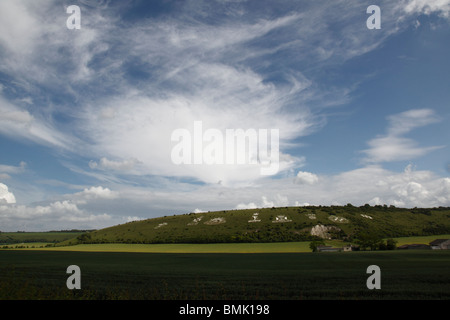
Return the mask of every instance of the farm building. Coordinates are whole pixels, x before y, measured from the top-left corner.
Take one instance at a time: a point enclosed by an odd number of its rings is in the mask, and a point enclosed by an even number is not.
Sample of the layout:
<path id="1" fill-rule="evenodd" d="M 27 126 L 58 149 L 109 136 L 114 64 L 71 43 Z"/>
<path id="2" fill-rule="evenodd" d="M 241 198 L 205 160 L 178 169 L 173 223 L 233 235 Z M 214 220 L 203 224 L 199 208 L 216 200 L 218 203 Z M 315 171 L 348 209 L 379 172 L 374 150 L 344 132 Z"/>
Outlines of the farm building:
<path id="1" fill-rule="evenodd" d="M 321 245 L 317 247 L 317 251 L 320 252 L 337 252 L 342 250 L 342 248 L 335 248 L 331 246 L 330 246 Z"/>
<path id="2" fill-rule="evenodd" d="M 351 245 L 347 245 L 341 248 L 342 247 L 335 247 L 323 245 L 319 245 L 317 248 L 317 251 L 320 252 L 339 252 L 343 251 L 346 252 L 351 251 L 355 251 L 359 250 L 359 247 L 357 246 Z"/>
<path id="3" fill-rule="evenodd" d="M 430 249 L 432 248 L 428 245 L 424 244 L 407 244 L 397 247 L 397 249 L 402 250 L 420 249 L 425 249 L 425 250 Z"/>
<path id="4" fill-rule="evenodd" d="M 434 250 L 438 249 L 442 249 L 446 250 L 450 249 L 450 239 L 437 239 L 431 242 L 430 243 L 431 249 L 435 249 Z"/>

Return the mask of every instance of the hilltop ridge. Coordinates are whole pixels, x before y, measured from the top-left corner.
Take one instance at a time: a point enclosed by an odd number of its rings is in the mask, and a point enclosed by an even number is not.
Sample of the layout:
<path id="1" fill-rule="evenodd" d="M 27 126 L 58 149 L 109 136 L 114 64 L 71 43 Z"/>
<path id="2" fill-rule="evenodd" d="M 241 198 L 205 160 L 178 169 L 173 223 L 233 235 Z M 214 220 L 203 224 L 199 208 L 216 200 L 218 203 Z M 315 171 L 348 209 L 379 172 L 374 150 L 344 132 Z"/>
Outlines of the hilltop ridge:
<path id="1" fill-rule="evenodd" d="M 358 207 L 349 204 L 345 206 L 321 206 L 268 208 L 192 213 L 154 218 L 130 222 L 86 233 L 72 239 L 60 243 L 59 245 L 68 245 L 92 243 L 197 243 L 274 242 L 307 241 L 319 238 L 336 239 L 351 241 L 367 234 L 374 235 L 381 238 L 430 235 L 450 233 L 450 208 L 418 208 L 408 209 L 384 206 L 371 206 L 367 205 Z"/>

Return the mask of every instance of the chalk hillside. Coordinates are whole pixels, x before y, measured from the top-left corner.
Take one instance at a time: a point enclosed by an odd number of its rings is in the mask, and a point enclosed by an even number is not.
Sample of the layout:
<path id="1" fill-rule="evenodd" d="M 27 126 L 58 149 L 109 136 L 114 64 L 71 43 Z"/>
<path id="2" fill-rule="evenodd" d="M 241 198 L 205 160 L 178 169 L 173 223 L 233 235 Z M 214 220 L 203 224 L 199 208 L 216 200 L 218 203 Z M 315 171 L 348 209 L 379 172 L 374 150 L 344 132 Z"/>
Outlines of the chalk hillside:
<path id="1" fill-rule="evenodd" d="M 319 238 L 353 241 L 364 234 L 375 235 L 382 238 L 450 234 L 450 208 L 420 208 L 408 209 L 384 206 L 371 206 L 367 205 L 359 207 L 349 204 L 345 206 L 321 206 L 268 208 L 191 213 L 135 221 L 89 232 L 63 242 L 59 245 L 71 245 L 83 243 L 225 243 L 248 242 L 274 242 L 307 241 Z"/>

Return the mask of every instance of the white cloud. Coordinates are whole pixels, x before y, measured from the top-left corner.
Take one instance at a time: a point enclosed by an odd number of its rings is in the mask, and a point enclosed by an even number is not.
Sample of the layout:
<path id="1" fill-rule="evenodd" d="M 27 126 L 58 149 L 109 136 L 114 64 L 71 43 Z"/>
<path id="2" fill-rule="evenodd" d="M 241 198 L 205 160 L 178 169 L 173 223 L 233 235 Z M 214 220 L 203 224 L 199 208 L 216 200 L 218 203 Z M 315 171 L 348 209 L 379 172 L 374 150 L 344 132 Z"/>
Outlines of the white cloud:
<path id="1" fill-rule="evenodd" d="M 443 17 L 448 18 L 450 17 L 450 0 L 435 0 L 431 1 L 427 0 L 405 0 L 401 2 L 405 12 L 409 14 L 424 14 L 429 15 L 433 13 L 437 13 Z"/>
<path id="2" fill-rule="evenodd" d="M 100 198 L 105 199 L 113 199 L 117 197 L 119 193 L 110 190 L 109 188 L 104 188 L 101 186 L 97 186 L 99 187 L 94 187 L 86 188 L 81 192 L 77 193 L 76 195 L 80 196 L 84 199 L 92 199 L 92 198 L 96 199 Z"/>
<path id="3" fill-rule="evenodd" d="M 145 219 L 145 218 L 134 216 L 128 216 L 126 219 L 127 222 L 139 221 Z"/>
<path id="4" fill-rule="evenodd" d="M 258 205 L 257 205 L 253 202 L 246 204 L 242 203 L 237 205 L 236 208 L 236 209 L 240 210 L 247 209 L 255 209 L 259 207 Z"/>
<path id="5" fill-rule="evenodd" d="M 10 204 L 16 203 L 16 200 L 14 194 L 10 192 L 8 188 L 5 184 L 1 183 L 0 184 L 0 205 L 2 202 L 6 202 L 8 204 L 12 203 Z"/>
<path id="6" fill-rule="evenodd" d="M 52 146 L 65 149 L 72 147 L 77 139 L 74 137 L 69 138 L 64 134 L 54 127 L 54 124 L 48 122 L 38 117 L 33 116 L 30 112 L 10 103 L 0 95 L 0 133 L 11 137 L 14 139 L 20 138 L 32 141 L 40 144 Z"/>
<path id="7" fill-rule="evenodd" d="M 264 184 L 251 186 L 230 188 L 219 185 L 187 185 L 183 187 L 172 181 L 163 183 L 164 187 L 147 188 L 118 185 L 115 191 L 105 187 L 91 187 L 77 193 L 65 195 L 60 199 L 44 204 L 23 206 L 9 204 L 0 206 L 0 221 L 2 221 L 2 231 L 11 230 L 38 230 L 80 228 L 98 228 L 112 226 L 132 220 L 159 217 L 166 215 L 190 213 L 193 207 L 198 212 L 232 209 L 249 209 L 291 206 L 353 204 L 358 206 L 368 203 L 372 205 L 394 205 L 400 207 L 427 207 L 450 206 L 450 178 L 441 178 L 429 171 L 416 171 L 410 166 L 400 173 L 390 171 L 377 166 L 370 166 L 333 175 L 321 175 L 320 179 L 313 184 L 295 184 L 295 176 L 265 181 Z M 132 218 L 123 212 L 133 212 Z"/>
<path id="8" fill-rule="evenodd" d="M 96 109 L 90 108 L 85 116 L 89 136 L 95 140 L 95 151 L 107 155 L 98 162 L 91 162 L 90 167 L 94 169 L 131 169 L 138 160 L 111 161 L 106 158 L 121 158 L 125 153 L 129 159 L 138 159 L 141 163 L 138 173 L 192 177 L 208 183 L 230 183 L 244 181 L 250 181 L 261 178 L 259 165 L 195 165 L 179 166 L 172 163 L 171 152 L 176 143 L 170 141 L 173 130 L 184 128 L 193 133 L 193 123 L 198 120 L 203 121 L 204 129 L 216 129 L 225 134 L 227 129 L 267 129 L 280 129 L 280 146 L 294 137 L 306 134 L 313 122 L 307 111 L 299 111 L 295 117 L 278 113 L 280 101 L 285 95 L 285 90 L 279 90 L 271 85 L 264 85 L 258 75 L 245 71 L 241 72 L 232 68 L 212 65 L 210 70 L 192 70 L 204 84 L 200 86 L 195 85 L 196 77 L 189 76 L 189 82 L 193 84 L 190 94 L 173 93 L 169 99 L 164 100 L 154 97 L 140 97 L 117 99 L 106 103 L 109 109 L 114 110 L 115 117 L 104 119 Z M 281 153 L 280 158 L 280 171 L 284 171 L 297 163 L 301 160 Z"/>
<path id="9" fill-rule="evenodd" d="M 21 173 L 24 172 L 26 165 L 26 163 L 22 161 L 23 162 L 20 162 L 19 166 L 1 165 L 0 163 L 0 173 L 15 174 Z"/>
<path id="10" fill-rule="evenodd" d="M 69 200 L 62 200 L 53 202 L 46 205 L 27 206 L 23 205 L 0 205 L 0 219 L 2 222 L 2 231 L 14 231 L 18 230 L 39 231 L 59 230 L 71 228 L 89 229 L 94 228 L 103 228 L 119 220 L 115 220 L 108 214 L 104 213 L 96 214 L 87 212 L 79 208 L 77 204 Z"/>
<path id="11" fill-rule="evenodd" d="M 0 2 L 0 29 L 4 31 L 0 35 L 0 44 L 2 44 L 9 49 L 15 54 L 19 54 L 23 52 L 30 52 L 32 48 L 33 39 L 39 35 L 40 24 L 33 11 L 33 6 L 29 6 L 22 1 L 10 0 L 4 0 Z"/>
<path id="12" fill-rule="evenodd" d="M 234 197 L 242 199 L 235 208 L 241 209 L 263 207 L 292 205 L 296 206 L 317 205 L 343 205 L 350 203 L 357 205 L 363 205 L 367 203 L 374 205 L 380 205 L 384 204 L 410 208 L 415 207 L 434 207 L 450 205 L 450 178 L 444 178 L 438 177 L 429 171 L 416 171 L 410 166 L 406 167 L 404 172 L 396 173 L 377 166 L 370 166 L 353 170 L 334 175 L 322 175 L 320 179 L 313 184 L 296 184 L 294 179 L 295 188 L 288 179 L 274 180 L 269 182 L 262 187 L 251 188 L 240 194 L 239 190 L 221 198 L 226 199 Z M 281 195 L 286 201 L 280 202 L 268 198 L 258 201 L 254 199 L 262 199 L 260 195 L 271 193 Z"/>
<path id="13" fill-rule="evenodd" d="M 280 72 L 281 81 L 275 85 L 261 70 L 265 68 L 267 59 L 277 52 L 302 54 L 297 56 L 298 62 L 338 63 L 374 49 L 387 37 L 399 28 L 389 28 L 393 16 L 401 10 L 410 12 L 420 10 L 424 4 L 414 5 L 410 3 L 408 9 L 402 9 L 386 1 L 384 14 L 388 15 L 382 32 L 370 33 L 356 26 L 361 10 L 348 10 L 349 4 L 344 1 L 306 6 L 304 12 L 294 12 L 287 3 L 284 14 L 254 16 L 242 6 L 238 21 L 232 15 L 213 24 L 197 18 L 204 8 L 200 4 L 193 9 L 188 5 L 180 6 L 178 16 L 142 20 L 134 25 L 115 24 L 117 18 L 109 14 L 109 10 L 83 10 L 81 32 L 71 32 L 64 28 L 67 15 L 55 1 L 8 1 L 2 2 L 3 30 L 10 31 L 2 34 L 0 41 L 6 49 L 14 53 L 0 67 L 0 71 L 12 76 L 31 92 L 50 91 L 54 90 L 71 96 L 78 105 L 36 108 L 33 112 L 13 106 L 5 107 L 6 99 L 0 100 L 0 110 L 4 116 L 0 128 L 2 134 L 30 139 L 35 142 L 67 149 L 100 160 L 89 162 L 90 168 L 145 175 L 157 175 L 194 178 L 207 183 L 237 184 L 261 179 L 259 168 L 244 166 L 174 166 L 170 160 L 170 135 L 174 129 L 191 127 L 194 121 L 201 120 L 210 128 L 221 130 L 229 128 L 280 129 L 281 154 L 280 173 L 300 166 L 301 160 L 289 154 L 286 147 L 295 139 L 309 134 L 323 124 L 322 118 L 311 113 L 310 105 L 317 103 L 321 108 L 346 101 L 349 88 L 319 90 L 315 79 L 308 79 L 299 68 L 289 65 L 291 72 Z M 69 113 L 77 119 L 61 128 L 52 123 L 53 111 Z M 129 82 L 128 67 L 135 64 L 144 75 L 145 81 Z M 343 28 L 331 33 L 327 27 L 334 23 L 341 24 Z M 7 22 L 14 16 L 21 23 L 11 24 Z M 24 99 L 38 103 L 38 99 L 27 95 Z M 110 2 L 104 0 L 99 7 L 106 8 Z M 446 6 L 441 3 L 431 8 L 437 10 Z M 92 8 L 93 2 L 86 0 L 84 4 Z M 248 14 L 249 19 L 242 20 L 242 13 Z M 312 38 L 317 42 L 314 46 L 309 45 Z M 379 147 L 375 140 L 373 149 Z M 282 71 L 283 61 L 278 63 Z"/>
<path id="14" fill-rule="evenodd" d="M 392 136 L 396 136 L 408 133 L 409 132 L 416 128 L 422 127 L 439 121 L 435 113 L 432 109 L 413 109 L 401 113 L 389 116 L 388 119 L 389 124 L 388 131 L 388 135 Z"/>
<path id="15" fill-rule="evenodd" d="M 119 171 L 130 171 L 134 169 L 136 165 L 140 164 L 141 162 L 136 159 L 129 159 L 121 161 L 117 161 L 109 160 L 104 157 L 100 159 L 100 162 L 90 161 L 88 166 L 92 169 L 108 170 Z"/>
<path id="16" fill-rule="evenodd" d="M 363 150 L 366 155 L 365 162 L 370 163 L 374 163 L 409 160 L 422 156 L 432 151 L 442 148 L 442 146 L 436 146 L 422 147 L 418 146 L 416 141 L 412 139 L 403 136 L 414 129 L 431 124 L 437 121 L 434 111 L 430 109 L 417 109 L 407 111 L 387 117 L 389 123 L 386 135 L 378 137 L 368 141 L 369 149 Z"/>
<path id="17" fill-rule="evenodd" d="M 277 207 L 287 206 L 289 205 L 289 201 L 287 196 L 282 196 L 284 195 L 277 194 L 273 200 L 269 200 L 266 196 L 261 196 L 261 200 L 258 205 L 254 202 L 251 202 L 247 204 L 243 203 L 238 204 L 235 209 L 254 209 L 258 208 Z"/>
<path id="18" fill-rule="evenodd" d="M 318 176 L 312 173 L 308 172 L 299 171 L 295 179 L 295 183 L 302 184 L 309 184 L 311 185 L 318 182 L 319 180 Z"/>

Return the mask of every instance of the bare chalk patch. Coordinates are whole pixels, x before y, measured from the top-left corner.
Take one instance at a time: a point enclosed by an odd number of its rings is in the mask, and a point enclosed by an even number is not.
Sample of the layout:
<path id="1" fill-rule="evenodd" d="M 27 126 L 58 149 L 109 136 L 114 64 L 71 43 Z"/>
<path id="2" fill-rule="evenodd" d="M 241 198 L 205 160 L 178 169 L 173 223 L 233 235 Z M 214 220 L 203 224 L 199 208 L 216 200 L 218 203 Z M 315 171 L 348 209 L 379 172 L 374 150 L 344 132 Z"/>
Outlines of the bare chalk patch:
<path id="1" fill-rule="evenodd" d="M 349 222 L 348 219 L 347 219 L 343 217 L 331 215 L 330 217 L 329 215 L 329 220 L 334 221 L 332 222 L 343 223 L 347 223 Z"/>
<path id="2" fill-rule="evenodd" d="M 260 222 L 261 220 L 259 218 L 259 213 L 254 213 L 252 216 L 253 220 L 249 220 L 248 222 L 251 223 Z"/>
<path id="3" fill-rule="evenodd" d="M 169 224 L 165 222 L 163 223 L 157 224 L 159 225 L 154 228 L 154 229 L 158 229 L 164 226 L 168 225 Z"/>
<path id="4" fill-rule="evenodd" d="M 190 225 L 197 225 L 203 218 L 203 216 L 199 216 L 201 217 L 196 218 L 191 222 L 186 225 L 192 226 Z"/>
<path id="5" fill-rule="evenodd" d="M 210 225 L 216 225 L 224 223 L 226 223 L 226 222 L 225 218 L 221 217 L 217 217 L 219 218 L 215 218 L 208 220 L 210 221 L 208 221 L 203 224 Z"/>
<path id="6" fill-rule="evenodd" d="M 288 219 L 287 216 L 280 215 L 276 217 L 275 220 L 272 221 L 272 223 L 281 223 L 290 222 L 293 220 Z"/>

